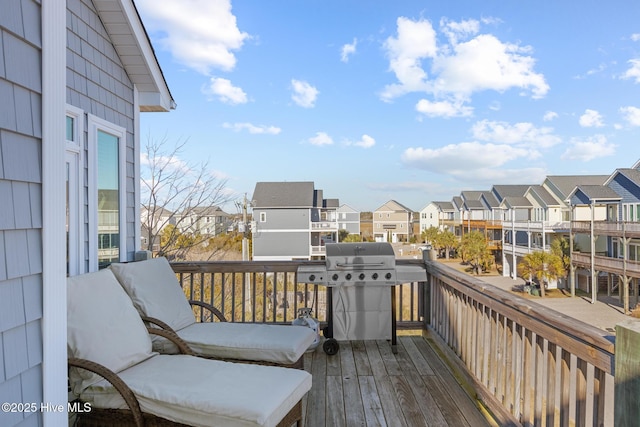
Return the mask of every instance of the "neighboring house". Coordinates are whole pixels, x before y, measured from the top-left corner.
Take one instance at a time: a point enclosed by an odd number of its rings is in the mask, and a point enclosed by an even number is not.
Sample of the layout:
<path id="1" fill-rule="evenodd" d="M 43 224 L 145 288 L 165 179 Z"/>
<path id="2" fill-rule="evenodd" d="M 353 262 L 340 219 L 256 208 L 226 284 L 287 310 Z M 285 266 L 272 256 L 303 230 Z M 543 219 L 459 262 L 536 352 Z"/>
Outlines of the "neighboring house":
<path id="1" fill-rule="evenodd" d="M 574 209 L 581 206 L 589 211 L 571 222 L 572 232 L 577 239 L 582 238 L 573 250 L 571 257 L 574 284 L 579 288 L 593 292 L 593 285 L 601 277 L 606 277 L 608 294 L 617 291 L 626 311 L 639 303 L 640 257 L 640 161 L 629 169 L 618 169 L 611 174 L 602 186 L 588 185 L 577 186 L 570 195 L 571 205 Z"/>
<path id="2" fill-rule="evenodd" d="M 0 401 L 21 403 L 32 402 L 67 407 L 66 276 L 97 270 L 99 265 L 114 260 L 131 261 L 140 246 L 139 176 L 139 111 L 168 111 L 175 106 L 139 16 L 131 0 L 74 0 L 20 1 L 3 2 L 0 21 L 0 201 Z M 0 413 L 0 425 L 68 425 L 67 411 L 37 411 L 31 412 Z"/>
<path id="3" fill-rule="evenodd" d="M 324 199 L 322 190 L 315 189 L 313 182 L 258 182 L 253 193 L 252 206 L 253 210 L 252 237 L 252 260 L 263 260 L 323 259 L 325 252 L 325 242 L 337 242 L 338 218 L 337 211 L 339 204 L 337 199 Z"/>
<path id="4" fill-rule="evenodd" d="M 148 209 L 143 206 L 141 209 L 141 225 L 142 229 L 141 242 L 141 249 L 145 250 L 149 250 L 156 253 L 160 247 L 160 237 L 162 230 L 171 225 L 175 227 L 176 223 L 175 216 L 173 212 L 167 209 L 160 207 L 152 207 Z M 150 239 L 154 240 L 150 245 L 149 241 Z"/>
<path id="5" fill-rule="evenodd" d="M 360 212 L 359 212 L 347 204 L 344 204 L 335 211 L 337 212 L 338 226 L 339 229 L 348 231 L 348 233 L 360 236 Z"/>
<path id="6" fill-rule="evenodd" d="M 215 205 L 210 207 L 194 207 L 176 214 L 176 225 L 181 233 L 190 234 L 198 234 L 205 237 L 214 237 L 220 234 L 226 233 L 232 222 L 230 215 Z"/>
<path id="7" fill-rule="evenodd" d="M 410 209 L 394 200 L 390 200 L 381 206 L 373 212 L 373 226 L 374 240 L 378 242 L 389 242 L 393 243 L 402 242 L 409 242 L 413 235 L 413 211 Z"/>
<path id="8" fill-rule="evenodd" d="M 453 226 L 451 223 L 455 217 L 456 210 L 452 202 L 444 201 L 433 201 L 420 211 L 420 233 L 432 227 L 438 228 L 441 230 L 448 230 L 453 232 Z"/>

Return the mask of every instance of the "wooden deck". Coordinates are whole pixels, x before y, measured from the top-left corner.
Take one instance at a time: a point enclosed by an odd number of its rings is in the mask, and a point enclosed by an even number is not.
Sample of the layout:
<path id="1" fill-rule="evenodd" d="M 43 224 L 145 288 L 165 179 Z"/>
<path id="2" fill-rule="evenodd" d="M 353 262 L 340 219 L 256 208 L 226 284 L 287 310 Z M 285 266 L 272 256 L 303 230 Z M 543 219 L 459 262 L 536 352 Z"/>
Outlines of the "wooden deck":
<path id="1" fill-rule="evenodd" d="M 313 387 L 303 402 L 303 425 L 307 427 L 398 426 L 414 427 L 419 426 L 487 426 L 491 425 L 436 353 L 427 340 L 420 336 L 400 336 L 398 340 L 398 354 L 392 354 L 390 343 L 386 341 L 361 341 L 341 342 L 339 352 L 333 356 L 327 356 L 320 347 L 305 356 L 305 367 L 313 376 Z"/>

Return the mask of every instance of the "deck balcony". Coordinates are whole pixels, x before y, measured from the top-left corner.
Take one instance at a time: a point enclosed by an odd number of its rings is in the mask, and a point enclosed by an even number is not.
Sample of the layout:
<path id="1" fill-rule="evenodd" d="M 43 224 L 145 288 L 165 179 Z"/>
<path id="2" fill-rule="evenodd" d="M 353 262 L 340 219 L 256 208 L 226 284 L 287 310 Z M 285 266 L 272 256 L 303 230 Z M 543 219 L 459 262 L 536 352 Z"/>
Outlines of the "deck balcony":
<path id="1" fill-rule="evenodd" d="M 491 425 L 486 416 L 499 425 L 528 426 L 614 426 L 614 345 L 609 333 L 494 287 L 435 261 L 398 259 L 397 264 L 421 265 L 427 270 L 427 281 L 396 285 L 396 319 L 398 331 L 398 352 L 394 354 L 385 340 L 341 342 L 338 354 L 328 357 L 320 347 L 305 355 L 305 368 L 313 374 L 313 387 L 304 402 L 304 426 L 440 425 L 461 426 Z M 299 307 L 313 307 L 313 314 L 325 325 L 327 321 L 326 288 L 300 281 L 296 272 L 300 266 L 324 261 L 250 261 L 246 262 L 189 262 L 172 264 L 187 297 L 211 303 L 223 312 L 229 320 L 241 322 L 291 323 Z M 196 312 L 201 321 L 209 321 L 205 314 Z"/>

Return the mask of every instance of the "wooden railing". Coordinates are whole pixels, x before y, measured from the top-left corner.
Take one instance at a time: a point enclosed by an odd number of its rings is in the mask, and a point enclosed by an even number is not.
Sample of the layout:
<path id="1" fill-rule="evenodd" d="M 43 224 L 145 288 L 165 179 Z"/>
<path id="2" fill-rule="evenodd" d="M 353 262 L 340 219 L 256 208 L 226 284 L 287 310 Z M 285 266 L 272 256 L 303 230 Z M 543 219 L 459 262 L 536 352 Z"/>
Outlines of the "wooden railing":
<path id="1" fill-rule="evenodd" d="M 614 345 L 603 331 L 500 289 L 435 261 L 399 260 L 398 264 L 424 265 L 427 270 L 427 282 L 396 286 L 398 328 L 425 329 L 427 338 L 439 346 L 448 362 L 471 384 L 476 395 L 494 415 L 500 425 L 533 426 L 614 426 Z M 313 307 L 313 316 L 326 323 L 326 287 L 299 282 L 296 271 L 299 265 L 324 264 L 324 261 L 253 261 L 249 262 L 185 262 L 172 264 L 187 297 L 211 303 L 222 311 L 229 320 L 239 322 L 291 323 L 300 307 Z M 202 314 L 201 321 L 211 321 Z"/>
<path id="2" fill-rule="evenodd" d="M 297 270 L 299 266 L 316 264 L 325 265 L 324 261 L 224 261 L 220 262 L 175 262 L 172 266 L 187 297 L 212 304 L 222 312 L 230 322 L 289 323 L 297 317 L 298 308 L 309 307 L 313 309 L 313 316 L 325 324 L 327 320 L 326 287 L 302 282 L 298 279 Z M 420 293 L 425 289 L 414 282 L 395 287 L 397 304 L 396 317 L 398 328 L 422 328 L 423 320 L 422 307 L 418 304 L 424 300 Z M 424 265 L 421 260 L 398 260 L 397 265 L 414 264 Z M 202 321 L 208 321 L 204 313 L 197 312 Z"/>
<path id="3" fill-rule="evenodd" d="M 599 235 L 604 235 L 621 237 L 636 238 L 640 237 L 640 222 L 620 221 L 593 221 L 593 233 Z M 576 233 L 591 233 L 591 221 L 577 221 L 575 220 L 571 222 L 572 231 Z"/>
<path id="4" fill-rule="evenodd" d="M 430 292 L 425 292 L 428 321 L 426 325 L 451 361 L 463 369 L 479 397 L 499 419 L 501 425 L 546 426 L 614 426 L 614 346 L 603 331 L 509 293 L 431 260 L 427 264 Z"/>

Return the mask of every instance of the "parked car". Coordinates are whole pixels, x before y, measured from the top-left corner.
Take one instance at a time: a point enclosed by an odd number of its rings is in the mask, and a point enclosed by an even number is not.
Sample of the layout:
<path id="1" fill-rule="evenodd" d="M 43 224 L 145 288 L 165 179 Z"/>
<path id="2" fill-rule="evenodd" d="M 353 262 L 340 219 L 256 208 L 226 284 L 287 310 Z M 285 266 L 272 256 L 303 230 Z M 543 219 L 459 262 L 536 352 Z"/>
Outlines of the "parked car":
<path id="1" fill-rule="evenodd" d="M 417 248 L 421 251 L 427 250 L 431 250 L 432 249 L 432 245 L 429 244 L 425 244 L 418 247 L 420 248 Z"/>

